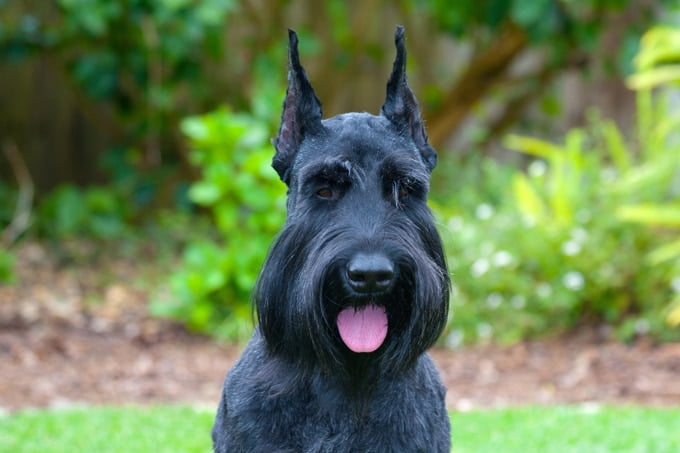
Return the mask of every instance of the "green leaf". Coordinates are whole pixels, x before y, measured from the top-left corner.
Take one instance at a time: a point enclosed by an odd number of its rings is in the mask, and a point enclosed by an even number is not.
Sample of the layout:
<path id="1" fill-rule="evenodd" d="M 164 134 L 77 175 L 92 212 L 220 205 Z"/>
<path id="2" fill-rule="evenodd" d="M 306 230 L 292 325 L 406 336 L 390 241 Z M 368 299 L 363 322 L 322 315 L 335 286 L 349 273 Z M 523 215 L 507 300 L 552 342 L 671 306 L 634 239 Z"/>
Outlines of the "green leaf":
<path id="1" fill-rule="evenodd" d="M 606 143 L 606 148 L 612 159 L 612 161 L 620 172 L 625 172 L 630 168 L 631 164 L 630 154 L 627 148 L 622 135 L 614 122 L 610 120 L 601 123 L 601 127 L 602 135 Z"/>
<path id="2" fill-rule="evenodd" d="M 15 276 L 13 271 L 15 263 L 15 259 L 13 254 L 11 254 L 8 250 L 4 250 L 0 248 L 0 283 L 14 283 L 15 279 Z"/>
<path id="3" fill-rule="evenodd" d="M 680 259 L 680 240 L 676 240 L 676 241 L 665 244 L 657 248 L 650 253 L 647 258 L 651 264 L 656 265 L 674 259 Z"/>
<path id="4" fill-rule="evenodd" d="M 125 225 L 119 217 L 110 215 L 104 216 L 91 214 L 88 220 L 88 233 L 92 234 L 94 237 L 103 238 L 111 238 L 121 236 L 125 231 Z"/>
<path id="5" fill-rule="evenodd" d="M 641 40 L 641 47 L 639 52 L 635 59 L 635 64 L 639 71 L 644 71 L 653 68 L 657 65 L 680 60 L 680 29 L 667 26 L 658 26 L 651 29 L 645 33 Z"/>
<path id="6" fill-rule="evenodd" d="M 193 0 L 160 0 L 161 3 L 165 8 L 176 11 L 185 7 L 191 4 Z"/>
<path id="7" fill-rule="evenodd" d="M 648 89 L 669 83 L 680 82 L 680 64 L 662 66 L 632 75 L 626 81 L 629 88 L 636 90 Z"/>
<path id="8" fill-rule="evenodd" d="M 207 181 L 199 181 L 192 185 L 189 190 L 189 198 L 196 203 L 205 206 L 213 205 L 221 197 L 222 193 L 221 189 L 216 185 Z"/>
<path id="9" fill-rule="evenodd" d="M 222 287 L 226 282 L 225 276 L 220 269 L 214 268 L 208 270 L 204 275 L 204 282 L 205 288 L 209 291 L 214 291 Z"/>
<path id="10" fill-rule="evenodd" d="M 240 206 L 232 203 L 220 203 L 214 206 L 214 213 L 219 230 L 225 233 L 229 233 L 238 227 L 239 223 L 239 216 Z"/>
<path id="11" fill-rule="evenodd" d="M 516 23 L 525 27 L 535 25 L 546 18 L 544 16 L 550 5 L 550 0 L 513 0 L 510 12 L 510 16 Z"/>
<path id="12" fill-rule="evenodd" d="M 559 147 L 543 140 L 537 139 L 532 137 L 528 137 L 511 134 L 505 138 L 504 143 L 505 146 L 510 149 L 539 157 L 548 160 L 554 159 L 554 158 L 562 153 L 562 149 Z"/>
<path id="13" fill-rule="evenodd" d="M 543 223 L 547 218 L 547 210 L 545 204 L 538 193 L 536 192 L 528 178 L 522 173 L 517 173 L 513 180 L 513 193 L 519 209 L 523 216 L 531 223 Z"/>
<path id="14" fill-rule="evenodd" d="M 66 186 L 54 192 L 54 198 L 50 201 L 53 203 L 54 215 L 53 222 L 51 226 L 59 236 L 75 234 L 87 215 L 82 193 L 72 186 Z"/>
<path id="15" fill-rule="evenodd" d="M 209 129 L 206 124 L 202 117 L 193 116 L 184 119 L 180 125 L 181 131 L 186 135 L 193 140 L 200 141 L 205 140 L 209 135 Z"/>
<path id="16" fill-rule="evenodd" d="M 663 205 L 641 204 L 637 205 L 622 206 L 617 212 L 619 217 L 623 220 L 638 222 L 652 225 L 665 226 L 680 227 L 680 205 Z"/>

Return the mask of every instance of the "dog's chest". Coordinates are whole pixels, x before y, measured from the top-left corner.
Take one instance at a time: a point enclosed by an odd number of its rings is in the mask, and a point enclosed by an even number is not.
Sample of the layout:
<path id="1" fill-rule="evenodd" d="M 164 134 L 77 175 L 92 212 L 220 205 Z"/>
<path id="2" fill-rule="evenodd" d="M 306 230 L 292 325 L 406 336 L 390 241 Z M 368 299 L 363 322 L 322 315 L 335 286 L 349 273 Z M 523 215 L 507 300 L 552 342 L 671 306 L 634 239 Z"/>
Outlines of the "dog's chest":
<path id="1" fill-rule="evenodd" d="M 260 395 L 248 401 L 234 401 L 238 407 L 231 407 L 232 430 L 252 439 L 254 444 L 264 448 L 263 440 L 268 439 L 275 451 L 306 452 L 346 452 L 351 451 L 374 452 L 425 452 L 448 451 L 448 421 L 443 404 L 443 386 L 431 384 L 439 378 L 429 375 L 430 367 L 420 367 L 420 371 L 398 380 L 382 379 L 368 392 L 355 391 L 351 393 L 334 385 L 332 381 L 312 380 L 285 394 L 261 398 L 267 392 L 263 387 L 250 395 Z M 258 424 L 241 424 L 257 418 Z M 442 448 L 436 447 L 440 443 L 444 444 Z"/>

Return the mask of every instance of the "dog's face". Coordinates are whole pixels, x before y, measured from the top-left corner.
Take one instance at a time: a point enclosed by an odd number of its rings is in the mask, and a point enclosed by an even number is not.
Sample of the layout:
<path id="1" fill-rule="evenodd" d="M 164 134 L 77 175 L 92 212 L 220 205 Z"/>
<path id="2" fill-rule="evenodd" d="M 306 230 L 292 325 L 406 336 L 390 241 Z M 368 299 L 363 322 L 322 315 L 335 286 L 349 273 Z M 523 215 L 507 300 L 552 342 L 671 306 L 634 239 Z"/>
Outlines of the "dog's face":
<path id="1" fill-rule="evenodd" d="M 379 367 L 396 372 L 405 369 L 437 339 L 447 318 L 449 281 L 441 243 L 426 203 L 430 173 L 436 163 L 436 153 L 428 144 L 414 95 L 406 83 L 403 29 L 398 28 L 395 38 L 397 56 L 387 87 L 387 98 L 379 116 L 363 113 L 349 113 L 321 120 L 321 107 L 299 61 L 296 34 L 290 31 L 290 65 L 289 82 L 273 165 L 288 188 L 288 212 L 286 225 L 271 250 L 259 279 L 255 298 L 261 330 L 272 352 L 327 369 L 346 369 L 350 362 L 372 360 Z"/>

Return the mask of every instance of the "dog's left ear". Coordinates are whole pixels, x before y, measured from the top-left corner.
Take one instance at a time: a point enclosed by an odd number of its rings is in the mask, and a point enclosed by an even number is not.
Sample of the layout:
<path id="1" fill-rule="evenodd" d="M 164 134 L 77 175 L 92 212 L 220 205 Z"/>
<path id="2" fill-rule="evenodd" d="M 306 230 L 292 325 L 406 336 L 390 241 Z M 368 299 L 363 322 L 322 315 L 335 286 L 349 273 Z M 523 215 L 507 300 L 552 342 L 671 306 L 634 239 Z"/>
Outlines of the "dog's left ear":
<path id="1" fill-rule="evenodd" d="M 420 114 L 417 101 L 406 80 L 406 53 L 404 41 L 404 30 L 403 26 L 398 26 L 395 33 L 395 44 L 397 52 L 390 78 L 387 84 L 387 90 L 386 100 L 381 110 L 382 115 L 389 119 L 399 130 L 408 133 L 415 143 L 426 165 L 430 171 L 437 165 L 437 152 L 429 145 L 427 135 Z"/>
<path id="2" fill-rule="evenodd" d="M 301 143 L 306 135 L 320 131 L 323 127 L 321 123 L 322 115 L 321 104 L 314 91 L 300 62 L 298 48 L 298 38 L 296 32 L 289 29 L 289 62 L 288 85 L 284 102 L 280 128 L 278 136 L 274 141 L 276 153 L 273 159 L 272 165 L 279 175 L 282 181 L 289 185 L 289 178 L 290 168 Z"/>

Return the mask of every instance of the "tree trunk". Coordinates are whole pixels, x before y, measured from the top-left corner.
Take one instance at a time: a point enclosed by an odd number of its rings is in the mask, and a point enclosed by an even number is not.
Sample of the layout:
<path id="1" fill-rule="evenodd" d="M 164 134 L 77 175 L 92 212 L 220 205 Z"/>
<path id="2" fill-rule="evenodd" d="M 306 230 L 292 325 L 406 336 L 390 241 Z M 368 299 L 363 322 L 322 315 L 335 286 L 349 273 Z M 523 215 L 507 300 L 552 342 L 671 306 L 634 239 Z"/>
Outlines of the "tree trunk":
<path id="1" fill-rule="evenodd" d="M 441 107 L 426 113 L 427 127 L 430 142 L 435 148 L 442 147 L 448 138 L 452 136 L 465 118 L 478 101 L 484 97 L 495 84 L 505 77 L 506 71 L 514 60 L 527 45 L 526 37 L 522 30 L 510 24 L 504 26 L 501 32 L 490 46 L 473 58 L 469 65 L 458 81 L 444 98 Z"/>

